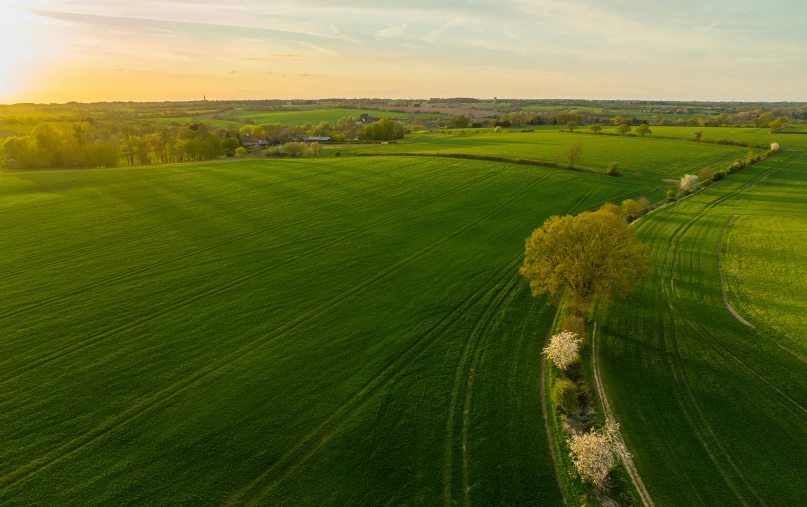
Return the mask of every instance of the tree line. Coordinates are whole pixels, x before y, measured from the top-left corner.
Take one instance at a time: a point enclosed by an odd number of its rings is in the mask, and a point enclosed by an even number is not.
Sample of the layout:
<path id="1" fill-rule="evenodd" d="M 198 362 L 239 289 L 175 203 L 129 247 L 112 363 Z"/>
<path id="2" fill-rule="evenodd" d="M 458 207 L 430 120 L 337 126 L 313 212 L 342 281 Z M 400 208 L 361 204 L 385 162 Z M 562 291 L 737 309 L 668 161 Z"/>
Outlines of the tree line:
<path id="1" fill-rule="evenodd" d="M 121 122 L 101 122 L 93 120 L 66 122 L 47 122 L 36 125 L 29 134 L 10 137 L 0 144 L 0 158 L 9 168 L 26 168 L 115 167 L 119 165 L 140 165 L 207 160 L 234 155 L 246 144 L 251 145 L 256 141 L 266 140 L 268 144 L 285 146 L 309 136 L 331 137 L 335 141 L 387 141 L 403 137 L 405 129 L 402 125 L 387 118 L 369 124 L 351 115 L 337 121 L 335 126 L 323 121 L 316 126 L 309 123 L 299 126 L 272 124 L 253 125 L 240 128 L 215 128 L 203 123 L 194 123 L 182 126 L 154 126 L 147 124 L 137 125 Z"/>

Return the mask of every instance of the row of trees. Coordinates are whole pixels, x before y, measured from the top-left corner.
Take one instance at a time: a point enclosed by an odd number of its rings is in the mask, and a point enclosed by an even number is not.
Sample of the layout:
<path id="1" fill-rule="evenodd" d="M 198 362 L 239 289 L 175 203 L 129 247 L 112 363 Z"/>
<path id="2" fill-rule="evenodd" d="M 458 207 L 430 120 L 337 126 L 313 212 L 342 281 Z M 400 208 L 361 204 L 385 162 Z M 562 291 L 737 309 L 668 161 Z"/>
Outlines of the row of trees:
<path id="1" fill-rule="evenodd" d="M 6 166 L 24 168 L 114 167 L 120 164 L 138 165 L 215 159 L 226 155 L 231 156 L 243 145 L 242 138 L 250 135 L 260 140 L 266 139 L 276 145 L 297 141 L 307 136 L 329 136 L 338 141 L 359 140 L 387 141 L 402 137 L 405 133 L 402 125 L 385 117 L 376 123 L 365 124 L 355 117 L 344 117 L 334 126 L 322 121 L 318 126 L 307 124 L 299 127 L 276 124 L 247 126 L 240 128 L 212 128 L 201 123 L 178 126 L 133 125 L 124 123 L 87 121 L 68 123 L 43 123 L 35 126 L 29 135 L 9 137 L 0 144 L 0 158 Z"/>
<path id="2" fill-rule="evenodd" d="M 649 261 L 645 246 L 636 240 L 634 229 L 628 226 L 628 221 L 642 213 L 650 205 L 645 198 L 641 204 L 629 199 L 619 207 L 608 203 L 595 212 L 585 212 L 575 216 L 551 217 L 525 241 L 525 260 L 520 273 L 527 278 L 534 295 L 549 294 L 561 300 L 570 313 L 561 322 L 562 331 L 551 338 L 543 352 L 556 369 L 555 381 L 550 390 L 550 398 L 565 432 L 569 459 L 578 477 L 596 487 L 603 498 L 618 498 L 621 493 L 609 483 L 609 476 L 622 456 L 627 454 L 619 434 L 619 427 L 611 421 L 597 429 L 593 415 L 595 410 L 590 386 L 586 382 L 585 371 L 580 362 L 586 331 L 586 320 L 596 300 L 603 305 L 613 297 L 628 294 L 633 291 L 637 280 L 649 274 Z"/>

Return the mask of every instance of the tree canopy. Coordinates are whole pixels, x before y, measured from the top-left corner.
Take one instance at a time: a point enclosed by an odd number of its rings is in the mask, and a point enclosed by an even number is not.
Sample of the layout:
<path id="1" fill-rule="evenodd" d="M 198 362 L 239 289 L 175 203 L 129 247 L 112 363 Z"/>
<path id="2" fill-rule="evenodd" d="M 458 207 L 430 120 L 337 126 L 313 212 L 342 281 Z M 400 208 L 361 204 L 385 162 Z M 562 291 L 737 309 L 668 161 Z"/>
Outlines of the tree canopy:
<path id="1" fill-rule="evenodd" d="M 633 291 L 637 279 L 649 273 L 649 262 L 645 246 L 636 240 L 634 229 L 628 226 L 619 207 L 605 205 L 599 211 L 582 213 L 576 216 L 555 216 L 550 218 L 525 241 L 525 260 L 519 272 L 529 280 L 533 295 L 548 294 L 556 296 L 563 296 L 567 305 L 576 315 L 587 315 L 594 300 L 598 299 L 604 302 L 615 296 L 624 296 Z"/>

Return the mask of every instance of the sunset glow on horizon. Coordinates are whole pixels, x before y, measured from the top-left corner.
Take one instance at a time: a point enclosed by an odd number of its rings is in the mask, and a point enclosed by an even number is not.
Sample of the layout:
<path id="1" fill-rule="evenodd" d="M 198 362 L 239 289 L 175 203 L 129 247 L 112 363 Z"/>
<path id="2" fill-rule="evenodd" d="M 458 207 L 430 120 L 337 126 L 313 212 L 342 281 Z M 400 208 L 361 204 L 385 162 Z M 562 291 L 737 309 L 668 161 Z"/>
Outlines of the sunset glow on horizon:
<path id="1" fill-rule="evenodd" d="M 762 9 L 751 1 L 680 2 L 674 7 L 627 1 L 612 2 L 545 0 L 517 0 L 502 6 L 490 1 L 439 1 L 377 2 L 353 0 L 338 3 L 318 1 L 301 4 L 268 0 L 229 4 L 214 0 L 145 0 L 140 2 L 73 0 L 11 0 L 0 21 L 7 54 L 0 73 L 0 103 L 137 100 L 233 99 L 356 97 L 544 97 L 735 100 L 806 100 L 807 36 L 799 26 L 807 16 L 807 5 L 786 4 L 790 15 L 781 17 L 776 6 L 787 2 L 770 2 Z"/>

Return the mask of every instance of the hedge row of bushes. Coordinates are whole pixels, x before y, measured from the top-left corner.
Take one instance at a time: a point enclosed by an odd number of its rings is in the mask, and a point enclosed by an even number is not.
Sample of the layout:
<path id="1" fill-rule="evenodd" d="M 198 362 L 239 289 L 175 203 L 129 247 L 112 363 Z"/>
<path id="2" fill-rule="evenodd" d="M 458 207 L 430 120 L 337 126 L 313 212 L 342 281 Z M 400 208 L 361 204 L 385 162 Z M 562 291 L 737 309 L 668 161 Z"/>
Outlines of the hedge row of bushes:
<path id="1" fill-rule="evenodd" d="M 712 181 L 718 181 L 727 177 L 728 175 L 733 174 L 744 168 L 755 164 L 766 159 L 776 153 L 772 150 L 768 150 L 765 154 L 759 154 L 749 153 L 747 158 L 744 160 L 740 160 L 733 162 L 728 168 L 714 172 L 712 176 Z"/>

